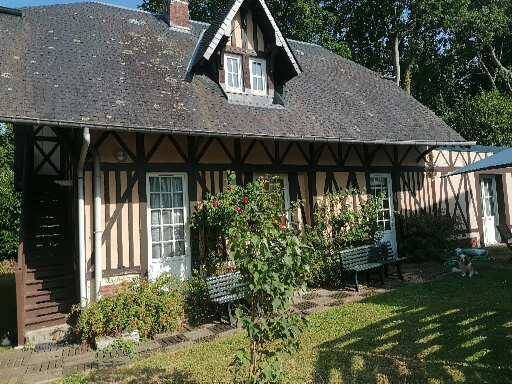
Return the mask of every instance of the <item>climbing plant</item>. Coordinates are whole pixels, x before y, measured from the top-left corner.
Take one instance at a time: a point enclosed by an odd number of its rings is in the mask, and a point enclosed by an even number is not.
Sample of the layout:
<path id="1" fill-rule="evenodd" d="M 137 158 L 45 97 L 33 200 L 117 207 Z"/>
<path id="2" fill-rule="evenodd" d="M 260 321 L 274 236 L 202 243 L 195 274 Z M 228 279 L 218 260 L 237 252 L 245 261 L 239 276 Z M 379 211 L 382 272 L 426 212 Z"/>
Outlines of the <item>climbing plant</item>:
<path id="1" fill-rule="evenodd" d="M 306 227 L 305 234 L 305 240 L 315 252 L 311 264 L 310 284 L 314 286 L 336 286 L 341 283 L 340 278 L 340 264 L 339 255 L 341 250 L 362 245 L 373 244 L 378 238 L 379 234 L 378 219 L 383 202 L 381 196 L 367 196 L 361 203 L 354 205 L 354 199 L 359 199 L 361 192 L 355 189 L 325 194 L 317 203 L 314 215 L 314 225 Z"/>

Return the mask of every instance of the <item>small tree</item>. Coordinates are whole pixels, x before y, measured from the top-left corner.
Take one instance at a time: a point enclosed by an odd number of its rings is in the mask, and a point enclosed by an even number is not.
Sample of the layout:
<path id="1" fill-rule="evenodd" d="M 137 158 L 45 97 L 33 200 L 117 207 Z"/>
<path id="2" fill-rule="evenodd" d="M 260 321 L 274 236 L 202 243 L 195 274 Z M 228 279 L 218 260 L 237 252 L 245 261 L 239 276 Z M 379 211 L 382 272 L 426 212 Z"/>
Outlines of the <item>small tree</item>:
<path id="1" fill-rule="evenodd" d="M 250 341 L 250 349 L 239 351 L 234 362 L 238 381 L 249 383 L 275 383 L 281 380 L 280 357 L 287 353 L 293 353 L 298 347 L 298 338 L 304 323 L 302 319 L 292 311 L 292 299 L 295 292 L 303 288 L 309 270 L 308 265 L 309 252 L 297 233 L 287 225 L 282 203 L 282 190 L 274 179 L 261 178 L 244 187 L 235 185 L 235 180 L 233 174 L 226 191 L 219 195 L 209 197 L 197 214 L 216 217 L 215 211 L 230 215 L 227 233 L 231 258 L 240 272 L 246 287 L 246 304 L 237 309 L 237 315 L 246 331 Z M 202 210 L 210 211 L 206 215 Z"/>

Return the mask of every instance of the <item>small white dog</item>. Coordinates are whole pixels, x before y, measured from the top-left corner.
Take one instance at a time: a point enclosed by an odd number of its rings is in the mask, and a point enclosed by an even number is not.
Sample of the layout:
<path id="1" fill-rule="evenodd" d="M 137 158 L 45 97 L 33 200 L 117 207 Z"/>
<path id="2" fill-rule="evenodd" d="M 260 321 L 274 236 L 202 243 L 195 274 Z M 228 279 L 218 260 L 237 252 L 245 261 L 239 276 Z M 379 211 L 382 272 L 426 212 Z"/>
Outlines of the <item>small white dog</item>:
<path id="1" fill-rule="evenodd" d="M 478 275 L 478 273 L 473 267 L 471 259 L 468 255 L 464 254 L 460 249 L 456 250 L 456 251 L 458 258 L 458 267 L 459 268 L 455 267 L 452 268 L 452 272 L 457 273 L 461 273 L 461 276 L 464 277 L 468 276 L 470 278 L 475 275 Z"/>

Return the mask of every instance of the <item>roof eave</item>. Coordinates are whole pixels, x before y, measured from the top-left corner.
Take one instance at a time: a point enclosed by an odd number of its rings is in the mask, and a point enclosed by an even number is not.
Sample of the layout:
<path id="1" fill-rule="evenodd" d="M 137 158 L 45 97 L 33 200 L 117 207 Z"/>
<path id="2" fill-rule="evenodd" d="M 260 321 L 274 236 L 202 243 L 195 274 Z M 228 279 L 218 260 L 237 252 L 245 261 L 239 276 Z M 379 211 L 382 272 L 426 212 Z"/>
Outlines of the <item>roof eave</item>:
<path id="1" fill-rule="evenodd" d="M 254 134 L 233 134 L 228 132 L 183 130 L 158 127 L 140 126 L 128 126 L 120 124 L 86 123 L 82 122 L 42 119 L 26 117 L 16 117 L 0 116 L 0 122 L 19 124 L 24 124 L 45 125 L 58 127 L 77 128 L 81 129 L 85 128 L 103 130 L 114 130 L 126 132 L 159 133 L 164 132 L 183 135 L 206 136 L 213 136 L 239 138 L 245 138 L 275 140 L 292 141 L 323 142 L 362 144 L 401 145 L 434 146 L 442 147 L 449 146 L 471 146 L 476 145 L 476 142 L 464 141 L 447 141 L 425 140 L 405 140 L 401 141 L 385 140 L 364 140 L 352 138 L 309 136 L 293 136 Z"/>

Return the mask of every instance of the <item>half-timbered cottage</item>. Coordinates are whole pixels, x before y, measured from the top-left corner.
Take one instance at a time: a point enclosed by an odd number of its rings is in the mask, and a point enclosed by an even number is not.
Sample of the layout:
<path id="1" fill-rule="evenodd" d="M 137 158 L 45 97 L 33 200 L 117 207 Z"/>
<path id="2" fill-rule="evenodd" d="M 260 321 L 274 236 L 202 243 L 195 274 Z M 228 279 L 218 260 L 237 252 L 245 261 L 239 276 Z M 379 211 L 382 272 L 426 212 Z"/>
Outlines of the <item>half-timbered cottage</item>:
<path id="1" fill-rule="evenodd" d="M 186 223 L 196 204 L 208 194 L 223 190 L 228 170 L 236 173 L 238 183 L 246 183 L 260 174 L 281 175 L 287 203 L 301 199 L 305 204 L 297 216 L 304 223 L 311 222 L 316 202 L 326 192 L 355 188 L 368 193 L 384 192 L 387 196 L 381 223 L 385 237 L 396 243 L 394 211 L 444 211 L 461 217 L 473 242 L 495 242 L 482 217 L 498 216 L 509 223 L 512 175 L 440 177 L 488 154 L 467 148 L 469 144 L 434 114 L 388 80 L 317 45 L 285 39 L 263 0 L 235 0 L 211 25 L 189 19 L 187 0 L 171 0 L 165 16 L 98 3 L 88 3 L 20 9 L 0 9 L 0 120 L 14 125 L 16 134 L 16 184 L 23 193 L 24 212 L 17 278 L 19 344 L 36 329 L 62 324 L 72 303 L 93 301 L 119 281 L 136 276 L 155 277 L 167 270 L 186 279 L 195 264 L 199 242 Z"/>

